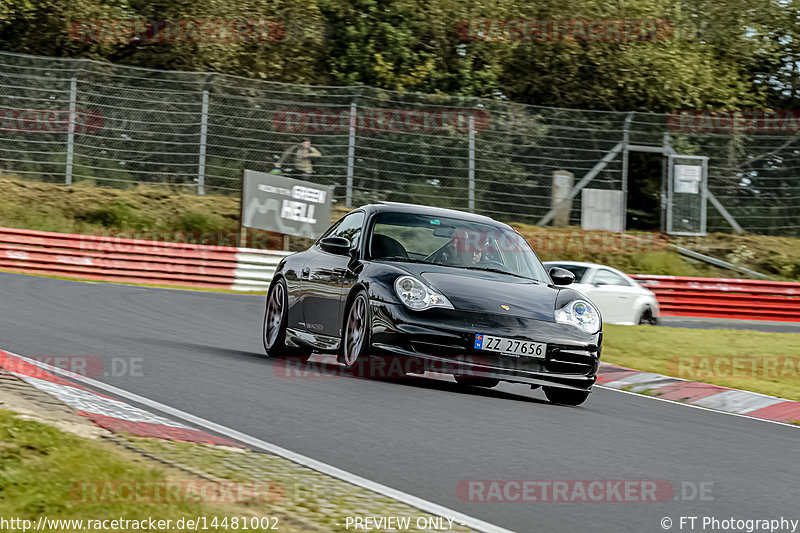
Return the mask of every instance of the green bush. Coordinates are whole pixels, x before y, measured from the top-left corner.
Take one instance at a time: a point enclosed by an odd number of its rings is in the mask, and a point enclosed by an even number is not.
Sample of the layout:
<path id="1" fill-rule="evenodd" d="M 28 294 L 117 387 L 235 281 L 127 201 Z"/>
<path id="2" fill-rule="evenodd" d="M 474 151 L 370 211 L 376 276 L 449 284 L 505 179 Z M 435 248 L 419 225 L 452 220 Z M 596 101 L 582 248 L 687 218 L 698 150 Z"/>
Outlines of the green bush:
<path id="1" fill-rule="evenodd" d="M 121 203 L 117 203 L 109 206 L 76 214 L 75 219 L 88 223 L 102 226 L 106 228 L 121 229 L 131 228 L 140 229 L 143 225 L 141 221 L 127 204 Z"/>
<path id="2" fill-rule="evenodd" d="M 188 232 L 212 232 L 223 231 L 227 229 L 224 221 L 218 216 L 193 212 L 189 212 L 176 218 L 175 226 L 178 230 Z"/>

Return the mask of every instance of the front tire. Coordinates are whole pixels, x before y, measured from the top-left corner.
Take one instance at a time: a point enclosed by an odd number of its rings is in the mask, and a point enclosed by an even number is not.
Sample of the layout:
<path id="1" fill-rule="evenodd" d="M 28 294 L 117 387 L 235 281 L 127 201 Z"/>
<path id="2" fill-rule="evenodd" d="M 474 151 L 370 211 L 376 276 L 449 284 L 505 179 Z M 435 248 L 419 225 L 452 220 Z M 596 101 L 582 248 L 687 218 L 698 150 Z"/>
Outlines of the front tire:
<path id="1" fill-rule="evenodd" d="M 369 302 L 366 292 L 360 291 L 353 299 L 349 305 L 344 326 L 344 333 L 342 343 L 342 363 L 348 368 L 353 368 L 366 361 L 369 357 L 371 338 L 371 315 Z"/>
<path id="2" fill-rule="evenodd" d="M 310 357 L 311 350 L 307 348 L 290 346 L 286 345 L 286 334 L 288 311 L 288 298 L 285 280 L 280 278 L 272 287 L 267 296 L 267 303 L 262 336 L 265 349 L 268 356 L 272 358 L 292 357 L 304 361 Z"/>
<path id="3" fill-rule="evenodd" d="M 656 325 L 657 321 L 653 315 L 652 310 L 647 306 L 642 312 L 638 321 L 638 325 Z"/>
<path id="4" fill-rule="evenodd" d="M 543 387 L 544 393 L 550 403 L 555 404 L 571 406 L 577 406 L 583 404 L 589 396 L 590 392 L 554 387 Z"/>

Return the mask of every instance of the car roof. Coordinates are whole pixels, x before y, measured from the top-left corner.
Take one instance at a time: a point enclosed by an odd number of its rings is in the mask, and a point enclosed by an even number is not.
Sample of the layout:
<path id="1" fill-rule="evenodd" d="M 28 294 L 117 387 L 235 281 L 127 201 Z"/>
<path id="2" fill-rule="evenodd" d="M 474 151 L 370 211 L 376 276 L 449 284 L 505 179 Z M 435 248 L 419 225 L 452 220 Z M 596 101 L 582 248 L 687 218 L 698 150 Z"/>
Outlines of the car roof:
<path id="1" fill-rule="evenodd" d="M 506 228 L 511 227 L 506 224 L 495 220 L 487 216 L 461 211 L 453 209 L 398 202 L 378 202 L 380 203 L 364 205 L 360 208 L 368 212 L 377 213 L 384 212 L 417 214 L 433 216 L 450 217 L 457 218 L 468 221 L 490 224 Z"/>

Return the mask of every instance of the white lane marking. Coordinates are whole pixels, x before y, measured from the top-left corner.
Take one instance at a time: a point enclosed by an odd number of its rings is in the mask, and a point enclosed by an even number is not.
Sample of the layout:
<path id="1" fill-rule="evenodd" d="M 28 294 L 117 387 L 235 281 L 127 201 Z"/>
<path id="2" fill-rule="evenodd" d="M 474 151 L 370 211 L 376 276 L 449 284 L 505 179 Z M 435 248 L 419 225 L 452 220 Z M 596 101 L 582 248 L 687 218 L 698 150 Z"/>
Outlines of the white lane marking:
<path id="1" fill-rule="evenodd" d="M 223 293 L 187 288 L 154 287 L 116 282 L 95 281 L 87 280 L 75 280 L 52 278 L 44 276 L 36 276 L 24 273 L 10 272 L 0 269 L 0 275 L 4 275 L 24 277 L 31 279 L 38 279 L 56 282 L 100 286 L 121 287 L 157 291 L 184 292 L 189 293 L 216 296 L 255 297 L 265 298 L 267 290 L 259 291 L 259 294 L 248 294 L 231 292 L 227 293 Z M 227 289 L 226 287 L 220 287 Z"/>
<path id="2" fill-rule="evenodd" d="M 338 468 L 258 439 L 235 430 L 124 390 L 69 371 L 4 350 L 8 354 L 15 356 L 29 363 L 50 371 L 85 383 L 178 418 L 236 440 L 264 450 L 309 468 L 394 499 L 425 512 L 435 515 L 453 519 L 460 524 L 484 533 L 515 533 L 515 532 L 475 518 L 367 479 Z"/>
<path id="3" fill-rule="evenodd" d="M 789 427 L 796 429 L 800 429 L 800 425 L 794 424 L 751 416 L 746 414 L 742 414 L 718 410 L 698 405 L 691 404 L 654 396 L 646 395 L 639 393 L 607 387 L 603 385 L 595 384 L 593 387 L 599 388 L 620 393 L 633 395 L 638 397 L 652 400 L 656 400 L 686 407 L 694 408 L 716 413 L 745 418 L 751 420 L 767 422 Z"/>

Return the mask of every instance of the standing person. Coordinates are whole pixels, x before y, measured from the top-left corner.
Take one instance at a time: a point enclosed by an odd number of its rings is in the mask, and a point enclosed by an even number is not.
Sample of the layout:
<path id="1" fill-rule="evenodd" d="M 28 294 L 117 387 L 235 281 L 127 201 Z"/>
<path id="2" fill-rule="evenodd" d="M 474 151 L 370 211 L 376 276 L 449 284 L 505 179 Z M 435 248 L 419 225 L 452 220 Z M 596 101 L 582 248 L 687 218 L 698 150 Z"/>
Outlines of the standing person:
<path id="1" fill-rule="evenodd" d="M 294 177 L 308 182 L 313 171 L 313 167 L 311 162 L 311 158 L 321 157 L 321 153 L 311 145 L 310 139 L 306 139 L 301 143 L 292 145 L 284 151 L 275 167 L 280 169 L 283 162 L 292 155 L 294 155 Z"/>

